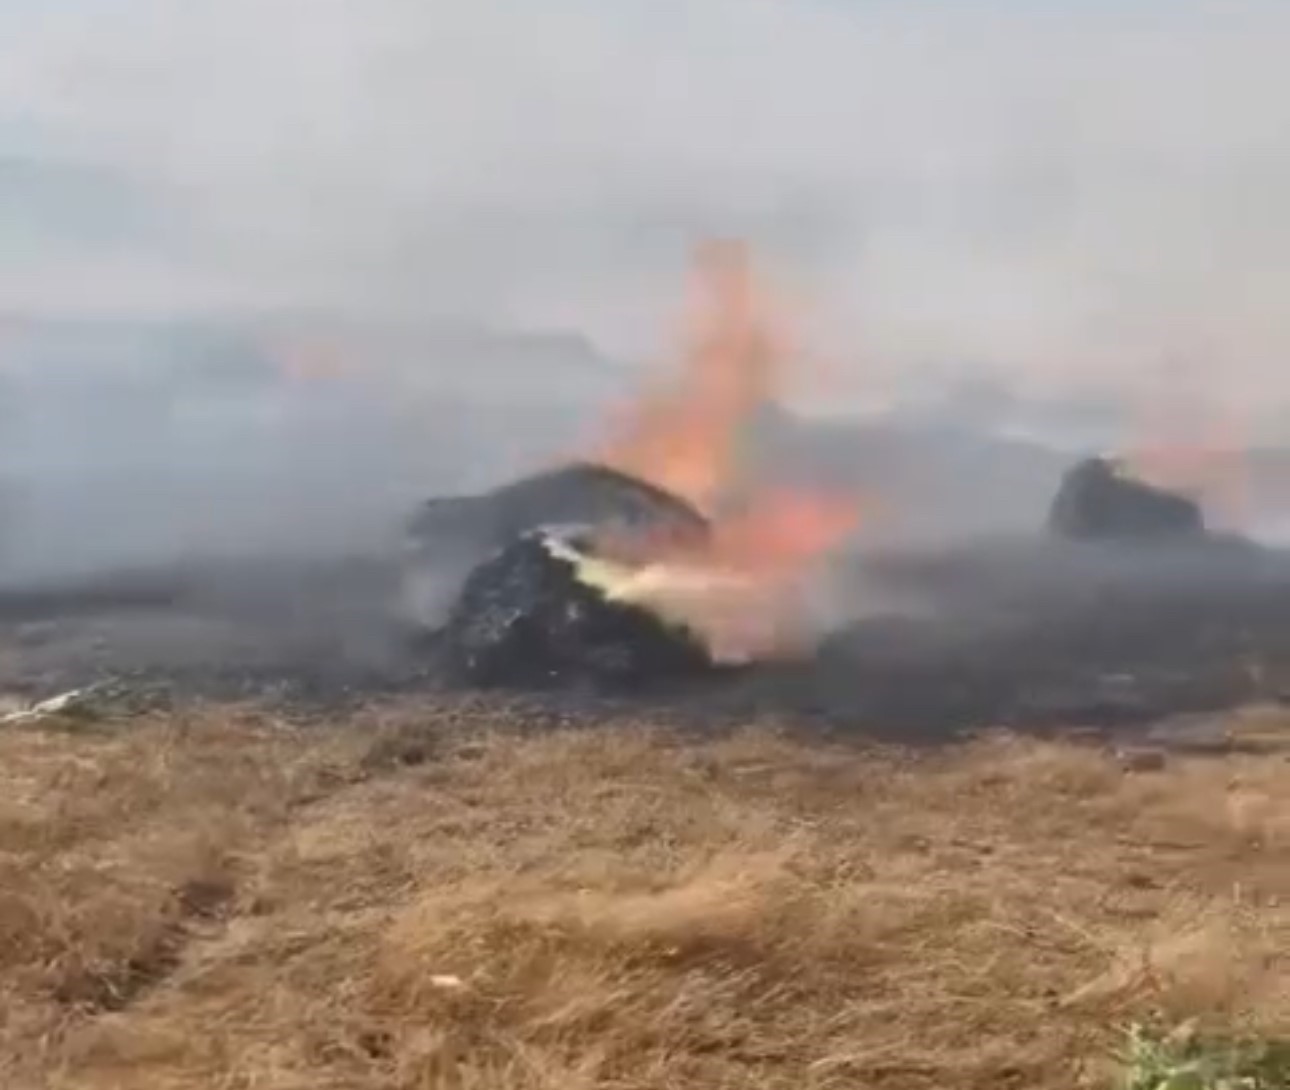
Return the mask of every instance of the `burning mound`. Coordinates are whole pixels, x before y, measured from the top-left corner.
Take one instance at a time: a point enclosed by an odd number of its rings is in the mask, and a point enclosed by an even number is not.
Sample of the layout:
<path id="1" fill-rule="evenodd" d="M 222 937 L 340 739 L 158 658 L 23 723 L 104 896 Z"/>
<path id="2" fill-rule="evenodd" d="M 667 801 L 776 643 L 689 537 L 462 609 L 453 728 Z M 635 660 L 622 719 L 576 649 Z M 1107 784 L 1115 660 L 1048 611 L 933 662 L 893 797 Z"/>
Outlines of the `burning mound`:
<path id="1" fill-rule="evenodd" d="M 431 499 L 414 516 L 410 531 L 424 545 L 442 544 L 450 536 L 469 536 L 472 549 L 483 545 L 500 546 L 516 536 L 545 525 L 578 523 L 615 524 L 627 528 L 691 536 L 704 534 L 707 522 L 695 509 L 672 494 L 637 477 L 600 464 L 577 462 L 531 476 L 477 496 Z"/>
<path id="2" fill-rule="evenodd" d="M 1058 536 L 1076 540 L 1108 540 L 1176 538 L 1201 535 L 1206 530 L 1199 505 L 1191 499 L 1131 477 L 1119 461 L 1106 458 L 1091 458 L 1079 463 L 1066 473 L 1050 508 L 1048 523 L 1050 531 Z"/>
<path id="3" fill-rule="evenodd" d="M 843 541 L 856 520 L 855 498 L 768 487 L 752 478 L 745 463 L 750 427 L 774 400 L 776 369 L 783 351 L 780 334 L 768 320 L 743 246 L 727 242 L 701 248 L 696 265 L 696 313 L 678 374 L 637 398 L 618 416 L 612 434 L 589 458 L 476 497 L 430 501 L 411 526 L 414 558 L 407 588 L 414 615 L 425 629 L 447 616 L 443 634 L 453 675 L 468 683 L 532 686 L 583 680 L 640 682 L 722 662 L 742 662 L 798 650 L 808 637 L 803 595 L 814 565 Z"/>
<path id="4" fill-rule="evenodd" d="M 605 556 L 596 545 L 593 527 L 546 527 L 524 533 L 471 572 L 443 630 L 445 659 L 455 681 L 478 686 L 542 688 L 557 686 L 638 687 L 651 681 L 704 672 L 714 664 L 702 640 L 686 626 L 652 607 L 644 569 Z"/>
<path id="5" fill-rule="evenodd" d="M 405 607 L 419 628 L 437 629 L 470 573 L 482 558 L 513 543 L 518 537 L 547 526 L 570 525 L 596 526 L 606 530 L 648 534 L 660 540 L 700 540 L 708 531 L 707 521 L 690 504 L 645 481 L 603 465 L 577 461 L 477 495 L 431 499 L 422 505 L 408 525 L 409 552 L 404 583 Z"/>

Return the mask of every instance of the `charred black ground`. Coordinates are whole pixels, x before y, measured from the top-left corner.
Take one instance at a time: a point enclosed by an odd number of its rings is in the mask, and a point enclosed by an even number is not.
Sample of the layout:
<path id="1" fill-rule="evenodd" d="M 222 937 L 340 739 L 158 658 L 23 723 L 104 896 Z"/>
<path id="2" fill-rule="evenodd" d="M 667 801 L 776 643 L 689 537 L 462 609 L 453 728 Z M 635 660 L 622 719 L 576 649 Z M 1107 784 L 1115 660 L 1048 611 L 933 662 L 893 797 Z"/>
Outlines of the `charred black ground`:
<path id="1" fill-rule="evenodd" d="M 855 619 L 828 635 L 814 654 L 801 661 L 696 676 L 693 670 L 664 671 L 673 681 L 627 698 L 592 696 L 581 686 L 540 696 L 517 695 L 535 721 L 599 719 L 625 708 L 638 715 L 645 708 L 703 727 L 767 716 L 837 729 L 927 738 L 994 723 L 1027 728 L 1143 723 L 1176 713 L 1217 709 L 1290 691 L 1290 554 L 1201 534 L 1164 539 L 1090 542 L 1041 537 L 869 556 L 842 565 L 838 593 L 852 600 Z M 0 690 L 31 698 L 106 679 L 180 698 L 268 697 L 305 707 L 323 707 L 411 690 L 475 703 L 469 694 L 456 697 L 442 636 L 424 633 L 414 639 L 389 620 L 405 589 L 406 556 L 192 563 L 181 568 L 107 576 L 76 585 L 0 591 Z M 569 504 L 558 513 L 583 518 L 605 511 L 669 518 L 697 533 L 704 523 L 686 507 L 630 482 L 625 502 L 612 472 L 578 466 L 573 473 L 540 479 Z M 514 503 L 515 491 L 502 490 L 471 513 L 495 534 L 499 494 L 523 531 L 531 520 L 551 521 L 544 503 Z M 500 555 L 483 536 L 474 564 Z M 434 574 L 433 560 L 419 552 L 415 561 Z M 439 519 L 462 500 L 437 507 Z M 446 563 L 445 580 L 461 577 Z"/>

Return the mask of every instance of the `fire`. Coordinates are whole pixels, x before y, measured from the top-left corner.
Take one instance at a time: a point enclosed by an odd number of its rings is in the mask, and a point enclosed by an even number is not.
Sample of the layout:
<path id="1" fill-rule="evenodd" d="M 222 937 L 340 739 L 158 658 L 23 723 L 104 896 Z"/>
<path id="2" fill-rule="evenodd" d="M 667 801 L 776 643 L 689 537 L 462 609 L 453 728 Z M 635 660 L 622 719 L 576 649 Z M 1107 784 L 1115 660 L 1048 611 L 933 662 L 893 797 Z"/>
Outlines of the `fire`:
<path id="1" fill-rule="evenodd" d="M 1133 472 L 1144 480 L 1166 488 L 1195 494 L 1209 509 L 1209 513 L 1230 529 L 1245 528 L 1250 516 L 1249 473 L 1245 452 L 1249 446 L 1248 434 L 1235 413 L 1199 398 L 1187 399 L 1184 391 L 1176 389 L 1168 404 L 1157 400 L 1158 412 L 1151 414 L 1139 426 L 1140 440 L 1130 448 L 1126 460 Z"/>
<path id="2" fill-rule="evenodd" d="M 747 249 L 738 242 L 708 242 L 698 251 L 691 294 L 693 313 L 681 372 L 672 385 L 648 393 L 615 422 L 613 439 L 597 455 L 598 461 L 653 483 L 710 512 L 737 475 L 740 442 L 745 427 L 756 410 L 771 401 L 777 386 L 776 369 L 784 354 L 784 343 L 766 316 L 768 309 L 753 278 Z"/>
<path id="3" fill-rule="evenodd" d="M 832 548 L 855 527 L 858 513 L 853 503 L 835 497 L 780 490 L 760 494 L 745 512 L 716 523 L 710 545 L 711 552 L 727 567 L 752 575 L 774 579 L 793 574 L 811 561 Z"/>
<path id="4" fill-rule="evenodd" d="M 350 370 L 346 355 L 337 344 L 321 337 L 300 335 L 276 338 L 267 345 L 268 354 L 277 362 L 282 377 L 291 384 L 335 379 L 346 375 Z"/>
<path id="5" fill-rule="evenodd" d="M 780 394 L 789 343 L 752 271 L 748 250 L 738 242 L 708 242 L 698 250 L 691 296 L 692 314 L 682 368 L 672 384 L 649 392 L 617 420 L 613 440 L 596 453 L 596 460 L 647 481 L 685 499 L 712 519 L 712 532 L 701 545 L 653 542 L 635 543 L 636 574 L 618 589 L 617 596 L 647 602 L 703 632 L 719 657 L 741 658 L 784 650 L 802 634 L 801 591 L 812 564 L 838 546 L 859 521 L 857 498 L 787 488 L 763 489 L 744 479 L 741 453 L 749 424 Z"/>

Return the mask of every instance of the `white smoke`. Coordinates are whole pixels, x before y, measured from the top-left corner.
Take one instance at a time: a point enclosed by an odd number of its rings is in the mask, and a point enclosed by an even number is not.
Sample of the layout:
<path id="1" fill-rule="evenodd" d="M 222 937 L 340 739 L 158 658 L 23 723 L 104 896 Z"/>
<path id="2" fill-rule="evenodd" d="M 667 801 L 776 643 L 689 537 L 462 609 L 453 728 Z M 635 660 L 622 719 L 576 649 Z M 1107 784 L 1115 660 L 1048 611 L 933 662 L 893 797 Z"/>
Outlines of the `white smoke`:
<path id="1" fill-rule="evenodd" d="M 1277 358 L 1290 347 L 1290 315 L 1282 301 L 1290 228 L 1283 195 L 1290 180 L 1290 78 L 1281 60 L 1290 14 L 1284 3 L 1022 5 L 755 0 L 573 0 L 469 4 L 439 0 L 55 0 L 0 6 L 0 142 L 35 164 L 78 164 L 131 187 L 154 215 L 130 237 L 26 247 L 0 262 L 0 296 L 20 307 L 124 310 L 316 304 L 374 313 L 486 315 L 494 321 L 574 324 L 614 346 L 642 347 L 659 331 L 691 235 L 736 230 L 763 242 L 832 317 L 835 343 L 865 357 L 864 372 L 944 357 L 995 364 L 1037 384 L 1121 381 L 1127 368 L 1145 382 L 1163 360 L 1190 353 L 1214 385 L 1239 394 L 1286 392 Z"/>

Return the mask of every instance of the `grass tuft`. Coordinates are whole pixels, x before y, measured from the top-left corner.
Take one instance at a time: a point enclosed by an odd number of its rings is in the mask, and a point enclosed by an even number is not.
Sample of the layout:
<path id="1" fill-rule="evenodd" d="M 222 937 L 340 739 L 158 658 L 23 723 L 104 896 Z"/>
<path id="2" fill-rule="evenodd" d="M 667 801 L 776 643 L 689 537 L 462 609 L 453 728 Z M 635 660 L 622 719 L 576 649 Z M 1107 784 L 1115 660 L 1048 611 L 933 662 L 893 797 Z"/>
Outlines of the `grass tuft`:
<path id="1" fill-rule="evenodd" d="M 1254 1038 L 1246 1039 L 1201 1034 L 1189 1023 L 1166 1034 L 1142 1025 L 1131 1026 L 1123 1059 L 1125 1070 L 1122 1090 L 1290 1090 L 1290 1042 Z"/>

